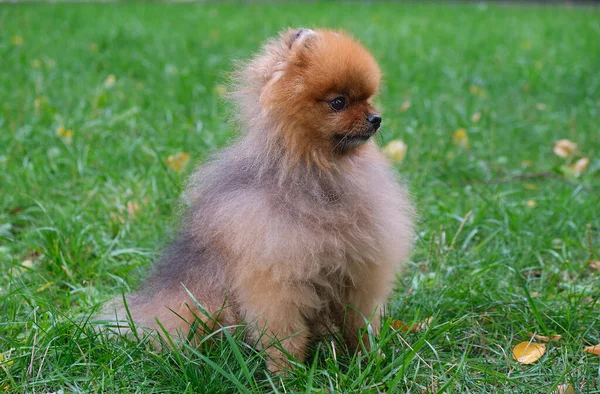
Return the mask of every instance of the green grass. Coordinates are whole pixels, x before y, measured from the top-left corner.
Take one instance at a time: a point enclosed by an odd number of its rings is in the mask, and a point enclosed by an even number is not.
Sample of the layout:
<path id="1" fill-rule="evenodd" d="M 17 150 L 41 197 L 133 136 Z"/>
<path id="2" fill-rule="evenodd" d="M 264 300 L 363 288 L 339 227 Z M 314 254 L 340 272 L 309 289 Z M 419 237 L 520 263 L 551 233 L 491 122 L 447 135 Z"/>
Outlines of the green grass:
<path id="1" fill-rule="evenodd" d="M 467 4 L 383 4 L 240 5 L 142 4 L 0 4 L 0 353 L 0 387 L 6 392 L 172 392 L 176 393 L 277 392 L 548 392 L 564 382 L 585 393 L 600 392 L 598 380 L 600 357 L 582 352 L 584 345 L 600 343 L 600 272 L 587 264 L 600 256 L 600 11 L 588 8 Z M 95 334 L 86 322 L 102 302 L 137 285 L 177 222 L 177 202 L 188 173 L 210 152 L 225 145 L 234 133 L 225 119 L 227 108 L 218 95 L 234 60 L 250 56 L 265 38 L 290 25 L 346 28 L 372 49 L 386 76 L 379 100 L 385 118 L 380 144 L 399 137 L 408 144 L 408 156 L 398 167 L 419 206 L 420 218 L 418 246 L 389 306 L 389 318 L 412 323 L 434 317 L 429 330 L 407 333 L 384 329 L 374 352 L 347 356 L 335 341 L 315 343 L 310 358 L 284 379 L 266 374 L 263 355 L 239 341 L 240 332 L 210 344 L 162 352 L 151 351 L 144 339 L 108 338 Z M 563 335 L 561 341 L 549 343 L 547 353 L 533 365 L 517 365 L 510 353 L 513 346 L 529 339 L 527 332 Z M 592 159 L 587 170 L 577 178 L 564 169 L 573 159 L 561 159 L 551 152 L 555 141 L 564 137 L 579 144 L 579 155 Z M 168 155 L 187 152 L 191 162 L 180 172 L 166 166 Z M 471 146 L 463 150 L 451 142 L 454 131 L 465 127 Z M 73 132 L 72 140 L 56 134 L 60 125 Z M 109 74 L 117 77 L 113 86 L 104 86 Z M 409 99 L 412 105 L 403 113 L 399 107 Z M 477 124 L 470 120 L 474 112 L 482 113 Z"/>

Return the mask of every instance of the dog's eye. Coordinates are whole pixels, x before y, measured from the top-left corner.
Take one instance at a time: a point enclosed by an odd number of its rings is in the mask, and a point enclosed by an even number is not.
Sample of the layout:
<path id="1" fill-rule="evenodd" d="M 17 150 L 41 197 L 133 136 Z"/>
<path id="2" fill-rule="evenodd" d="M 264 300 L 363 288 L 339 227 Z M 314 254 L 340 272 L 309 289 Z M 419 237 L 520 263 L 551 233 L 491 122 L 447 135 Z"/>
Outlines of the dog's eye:
<path id="1" fill-rule="evenodd" d="M 342 96 L 336 98 L 329 102 L 329 104 L 332 110 L 337 111 L 342 111 L 346 106 L 346 99 Z"/>

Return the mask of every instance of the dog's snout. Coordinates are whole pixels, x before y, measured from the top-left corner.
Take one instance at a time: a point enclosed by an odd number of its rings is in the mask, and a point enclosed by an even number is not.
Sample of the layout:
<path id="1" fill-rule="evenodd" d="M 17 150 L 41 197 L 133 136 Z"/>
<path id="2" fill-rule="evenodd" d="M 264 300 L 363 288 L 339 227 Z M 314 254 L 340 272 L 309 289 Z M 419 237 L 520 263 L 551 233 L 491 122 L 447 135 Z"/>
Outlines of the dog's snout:
<path id="1" fill-rule="evenodd" d="M 381 116 L 378 114 L 369 114 L 367 118 L 368 122 L 377 129 L 380 125 L 382 120 Z"/>

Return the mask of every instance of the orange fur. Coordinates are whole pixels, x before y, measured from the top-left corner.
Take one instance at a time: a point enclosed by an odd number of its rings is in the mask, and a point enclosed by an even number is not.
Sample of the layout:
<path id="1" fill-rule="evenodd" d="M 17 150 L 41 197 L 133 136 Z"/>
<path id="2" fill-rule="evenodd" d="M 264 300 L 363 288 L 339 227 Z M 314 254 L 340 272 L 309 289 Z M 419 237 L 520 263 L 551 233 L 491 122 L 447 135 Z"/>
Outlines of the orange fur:
<path id="1" fill-rule="evenodd" d="M 373 328 L 377 333 L 380 312 L 394 284 L 397 270 L 408 259 L 413 239 L 413 210 L 405 191 L 396 181 L 394 171 L 370 138 L 379 126 L 371 99 L 378 89 L 381 75 L 375 60 L 360 44 L 342 32 L 302 30 L 287 30 L 266 44 L 261 53 L 237 72 L 232 97 L 242 134 L 236 142 L 199 168 L 191 178 L 186 197 L 189 206 L 180 232 L 142 288 L 128 299 L 132 317 L 139 324 L 157 329 L 156 316 L 169 332 L 187 334 L 194 313 L 199 314 L 181 285 L 185 285 L 203 307 L 217 318 L 207 320 L 210 329 L 220 325 L 247 323 L 253 327 L 249 341 L 267 349 L 270 370 L 277 371 L 287 366 L 287 357 L 270 343 L 277 339 L 289 354 L 300 360 L 305 359 L 307 342 L 323 329 L 342 329 L 347 343 L 354 349 L 359 341 L 357 334 L 371 316 Z M 107 316 L 124 317 L 124 307 L 110 306 Z M 341 96 L 346 105 L 342 110 L 334 110 L 333 100 Z M 180 318 L 169 310 L 179 311 Z"/>

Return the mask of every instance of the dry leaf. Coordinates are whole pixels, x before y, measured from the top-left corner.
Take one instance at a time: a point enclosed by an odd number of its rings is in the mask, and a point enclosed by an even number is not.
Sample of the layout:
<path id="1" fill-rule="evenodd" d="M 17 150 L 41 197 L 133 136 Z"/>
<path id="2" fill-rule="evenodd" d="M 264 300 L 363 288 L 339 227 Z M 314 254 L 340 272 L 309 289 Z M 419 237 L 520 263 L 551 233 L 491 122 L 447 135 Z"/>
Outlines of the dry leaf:
<path id="1" fill-rule="evenodd" d="M 530 342 L 521 342 L 514 347 L 512 351 L 513 356 L 519 363 L 524 364 L 530 364 L 535 362 L 545 354 L 546 348 L 545 344 L 541 344 Z"/>
<path id="2" fill-rule="evenodd" d="M 189 160 L 190 156 L 186 153 L 184 152 L 180 152 L 174 155 L 169 155 L 167 161 L 167 165 L 171 168 L 177 171 L 181 170 L 186 165 Z"/>
<path id="3" fill-rule="evenodd" d="M 411 105 L 411 101 L 409 100 L 405 100 L 400 107 L 400 112 L 405 112 L 409 109 Z"/>
<path id="4" fill-rule="evenodd" d="M 458 128 L 453 135 L 452 140 L 454 144 L 460 148 L 467 149 L 469 146 L 469 141 L 466 129 L 462 128 Z"/>
<path id="5" fill-rule="evenodd" d="M 575 390 L 573 386 L 569 384 L 560 384 L 557 388 L 553 393 L 554 394 L 575 394 Z"/>
<path id="6" fill-rule="evenodd" d="M 393 161 L 397 163 L 402 162 L 406 155 L 407 149 L 407 145 L 401 140 L 394 140 L 389 143 L 383 148 L 383 152 Z"/>
<path id="7" fill-rule="evenodd" d="M 140 205 L 135 202 L 130 201 L 128 202 L 127 203 L 127 210 L 130 217 L 131 218 L 135 217 L 137 213 L 140 209 Z"/>
<path id="8" fill-rule="evenodd" d="M 55 283 L 51 281 L 44 284 L 37 289 L 36 288 L 36 292 L 41 292 L 45 290 L 54 284 Z"/>
<path id="9" fill-rule="evenodd" d="M 526 201 L 526 203 L 527 207 L 531 208 L 535 208 L 537 206 L 537 202 L 534 200 L 530 200 Z"/>
<path id="10" fill-rule="evenodd" d="M 600 344 L 592 346 L 586 346 L 584 349 L 585 352 L 596 355 L 600 356 Z"/>
<path id="11" fill-rule="evenodd" d="M 409 324 L 402 322 L 398 320 L 392 320 L 391 325 L 394 330 L 400 330 L 404 332 L 420 332 L 428 330 L 433 319 L 433 317 L 430 317 L 422 322 L 418 322 L 413 324 Z"/>
<path id="12" fill-rule="evenodd" d="M 104 86 L 105 88 L 109 88 L 113 86 L 116 82 L 116 76 L 112 74 L 108 75 L 104 82 Z"/>
<path id="13" fill-rule="evenodd" d="M 586 170 L 590 162 L 590 159 L 586 157 L 583 157 L 571 166 L 572 170 L 574 171 L 576 175 L 580 175 L 582 173 Z"/>
<path id="14" fill-rule="evenodd" d="M 535 339 L 543 342 L 558 341 L 562 339 L 562 336 L 558 334 L 553 335 L 549 336 L 544 336 L 529 332 L 528 335 Z"/>
<path id="15" fill-rule="evenodd" d="M 553 150 L 555 154 L 559 156 L 564 158 L 568 157 L 572 155 L 576 152 L 577 148 L 577 144 L 571 141 L 566 139 L 555 141 L 555 145 Z"/>
<path id="16" fill-rule="evenodd" d="M 598 261 L 590 260 L 589 262 L 589 266 L 593 269 L 600 271 L 600 260 Z"/>
<path id="17" fill-rule="evenodd" d="M 481 117 L 481 112 L 478 111 L 478 112 L 473 113 L 471 117 L 471 121 L 474 123 L 478 123 L 480 121 Z"/>

